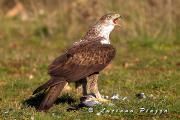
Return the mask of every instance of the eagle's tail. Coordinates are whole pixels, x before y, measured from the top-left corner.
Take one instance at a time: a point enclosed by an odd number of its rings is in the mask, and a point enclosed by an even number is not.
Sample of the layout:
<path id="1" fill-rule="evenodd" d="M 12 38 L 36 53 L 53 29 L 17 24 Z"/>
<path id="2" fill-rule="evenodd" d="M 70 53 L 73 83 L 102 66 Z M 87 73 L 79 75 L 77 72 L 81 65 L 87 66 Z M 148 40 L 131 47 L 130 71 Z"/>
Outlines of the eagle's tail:
<path id="1" fill-rule="evenodd" d="M 49 109 L 51 107 L 52 107 L 53 104 L 59 95 L 62 90 L 67 84 L 67 83 L 68 82 L 64 81 L 51 87 L 49 89 L 43 99 L 38 109 L 38 111 L 45 111 Z"/>
<path id="2" fill-rule="evenodd" d="M 64 80 L 63 78 L 51 78 L 51 79 L 42 85 L 40 86 L 35 90 L 34 89 L 33 95 L 34 95 L 42 91 L 43 90 L 45 90 L 57 84 L 60 84 L 65 81 Z"/>
<path id="3" fill-rule="evenodd" d="M 49 88 L 52 82 L 52 79 L 48 81 L 47 82 L 40 86 L 35 90 L 34 89 L 33 95 L 34 95 L 42 91 L 43 90 L 45 90 Z"/>

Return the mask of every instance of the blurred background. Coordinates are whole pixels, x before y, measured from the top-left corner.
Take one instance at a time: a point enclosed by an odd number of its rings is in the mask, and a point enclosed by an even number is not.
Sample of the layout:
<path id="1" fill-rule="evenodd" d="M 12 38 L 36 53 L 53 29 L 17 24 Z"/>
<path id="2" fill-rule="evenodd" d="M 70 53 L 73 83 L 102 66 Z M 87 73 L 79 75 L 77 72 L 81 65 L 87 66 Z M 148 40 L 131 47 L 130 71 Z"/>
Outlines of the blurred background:
<path id="1" fill-rule="evenodd" d="M 179 82 L 180 74 L 180 0 L 0 0 L 0 96 L 0 108 L 5 110 L 8 108 L 14 110 L 11 114 L 0 113 L 0 117 L 5 116 L 10 119 L 24 116 L 25 118 L 31 116 L 32 114 L 41 116 L 41 114 L 36 114 L 33 108 L 23 108 L 21 102 L 31 96 L 34 89 L 49 79 L 47 72 L 48 65 L 58 56 L 74 43 L 80 39 L 85 34 L 89 27 L 95 23 L 101 16 L 110 12 L 117 12 L 123 16 L 123 26 L 119 28 L 117 27 L 112 33 L 110 38 L 117 51 L 116 59 L 104 70 L 100 76 L 99 85 L 100 92 L 105 95 L 112 95 L 113 93 L 117 93 L 121 95 L 132 97 L 139 92 L 143 92 L 154 97 L 151 101 L 144 101 L 140 103 L 134 99 L 127 104 L 126 102 L 116 104 L 121 108 L 129 106 L 133 108 L 135 107 L 142 106 L 156 108 L 167 108 L 170 112 L 169 116 L 174 116 L 179 117 L 180 105 L 178 101 L 180 93 L 180 80 Z M 55 109 L 57 113 L 63 114 L 65 118 L 69 113 L 65 111 L 62 106 L 67 107 L 67 105 L 60 104 L 58 109 Z M 79 115 L 81 112 L 73 113 L 71 117 Z M 94 117 L 85 115 L 84 117 L 86 117 L 94 119 Z M 22 116 L 18 116 L 20 112 L 22 112 Z M 124 117 L 130 117 L 128 115 Z M 76 94 L 71 96 L 76 96 Z"/>
<path id="2" fill-rule="evenodd" d="M 124 39 L 125 41 L 133 38 L 142 37 L 151 37 L 152 39 L 161 38 L 165 42 L 171 42 L 179 37 L 179 33 L 180 7 L 180 0 L 134 0 L 130 1 L 122 0 L 62 0 L 10 0 L 0 0 L 0 12 L 1 24 L 0 39 L 8 39 L 7 36 L 14 35 L 22 39 L 26 39 L 34 34 L 34 37 L 39 37 L 39 39 L 49 39 L 57 34 L 60 36 L 61 34 L 68 41 L 79 39 L 85 32 L 89 26 L 93 24 L 103 15 L 110 12 L 115 12 L 120 13 L 124 17 L 125 25 L 121 28 L 121 32 L 117 31 L 116 36 Z"/>

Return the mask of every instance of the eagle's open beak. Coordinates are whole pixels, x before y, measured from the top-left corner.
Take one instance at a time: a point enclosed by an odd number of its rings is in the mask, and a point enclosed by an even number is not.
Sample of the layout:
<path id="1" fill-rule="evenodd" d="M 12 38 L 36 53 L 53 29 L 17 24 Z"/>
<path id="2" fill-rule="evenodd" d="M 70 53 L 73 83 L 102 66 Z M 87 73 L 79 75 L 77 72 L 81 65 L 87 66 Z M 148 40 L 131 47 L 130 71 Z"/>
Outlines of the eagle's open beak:
<path id="1" fill-rule="evenodd" d="M 118 15 L 118 17 L 113 20 L 114 24 L 118 26 L 121 26 L 122 20 L 121 21 L 122 16 Z"/>
<path id="2" fill-rule="evenodd" d="M 119 17 L 113 20 L 113 21 L 115 25 L 120 26 L 121 26 L 121 18 Z"/>

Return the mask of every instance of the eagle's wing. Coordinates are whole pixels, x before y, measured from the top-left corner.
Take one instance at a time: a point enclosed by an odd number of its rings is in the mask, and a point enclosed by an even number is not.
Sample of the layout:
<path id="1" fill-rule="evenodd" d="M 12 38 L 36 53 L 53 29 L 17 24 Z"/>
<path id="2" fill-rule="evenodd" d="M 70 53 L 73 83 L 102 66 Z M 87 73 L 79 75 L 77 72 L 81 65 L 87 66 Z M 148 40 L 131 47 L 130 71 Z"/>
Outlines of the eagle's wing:
<path id="1" fill-rule="evenodd" d="M 81 50 L 80 49 L 83 45 L 84 47 L 89 43 L 91 43 L 91 41 L 96 41 L 102 39 L 101 37 L 99 38 L 97 38 L 93 40 L 92 39 L 88 41 L 78 43 L 74 44 L 74 46 L 72 48 L 68 49 L 68 51 L 64 54 L 58 57 L 49 65 L 48 72 L 50 75 L 56 71 L 57 70 L 61 68 L 69 59 L 70 58 L 75 54 L 76 51 L 76 53 L 80 51 L 77 50 Z"/>
<path id="2" fill-rule="evenodd" d="M 49 66 L 49 70 L 48 72 L 51 76 L 62 77 L 66 79 L 68 81 L 76 81 L 83 78 L 88 76 L 96 72 L 98 72 L 105 68 L 113 58 L 115 55 L 115 50 L 112 45 L 108 44 L 101 44 L 99 39 L 95 41 L 84 42 L 84 43 L 77 45 L 76 45 L 71 48 L 63 55 L 59 57 Z"/>

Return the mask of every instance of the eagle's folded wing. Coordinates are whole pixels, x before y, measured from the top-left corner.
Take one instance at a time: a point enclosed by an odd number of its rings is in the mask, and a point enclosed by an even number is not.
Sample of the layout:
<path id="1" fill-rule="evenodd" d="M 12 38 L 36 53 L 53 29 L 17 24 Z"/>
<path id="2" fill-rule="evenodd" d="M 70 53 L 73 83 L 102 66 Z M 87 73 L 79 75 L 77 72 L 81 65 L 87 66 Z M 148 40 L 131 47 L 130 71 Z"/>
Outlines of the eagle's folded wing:
<path id="1" fill-rule="evenodd" d="M 52 76 L 61 77 L 65 78 L 68 81 L 75 81 L 83 78 L 89 76 L 89 75 L 100 71 L 107 66 L 107 65 L 113 58 L 115 54 L 115 50 L 111 45 L 107 44 L 108 45 L 103 45 L 98 41 L 93 41 L 91 42 L 85 42 L 81 44 L 77 45 L 76 45 L 71 48 L 63 55 L 59 57 L 50 65 L 48 74 L 49 73 Z"/>

